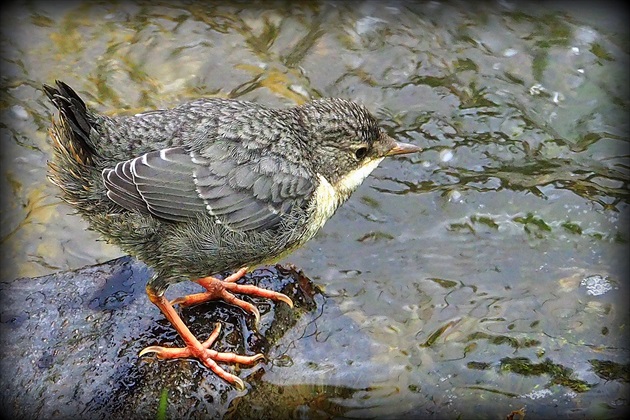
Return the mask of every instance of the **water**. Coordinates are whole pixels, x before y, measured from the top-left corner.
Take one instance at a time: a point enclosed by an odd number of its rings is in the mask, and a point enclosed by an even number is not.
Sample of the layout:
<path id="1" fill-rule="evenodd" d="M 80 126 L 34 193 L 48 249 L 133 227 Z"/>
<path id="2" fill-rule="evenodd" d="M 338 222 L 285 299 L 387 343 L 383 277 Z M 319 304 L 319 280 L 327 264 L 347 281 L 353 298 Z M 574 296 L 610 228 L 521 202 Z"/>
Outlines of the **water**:
<path id="1" fill-rule="evenodd" d="M 292 380 L 291 371 L 305 366 L 276 364 L 261 380 L 295 397 L 283 403 L 294 416 L 378 416 L 401 413 L 428 416 L 486 413 L 502 418 L 526 405 L 528 415 L 574 417 L 617 416 L 628 407 L 628 221 L 628 31 L 624 14 L 613 6 L 564 3 L 526 4 L 507 2 L 485 3 L 328 2 L 288 5 L 277 3 L 257 7 L 153 2 L 34 4 L 7 7 L 2 15 L 2 195 L 2 279 L 37 276 L 106 261 L 122 254 L 102 241 L 56 197 L 57 190 L 46 181 L 46 163 L 51 153 L 46 136 L 53 110 L 40 87 L 59 78 L 78 90 L 92 108 L 110 115 L 167 107 L 192 98 L 220 95 L 284 107 L 323 95 L 359 100 L 376 113 L 391 136 L 426 148 L 421 155 L 386 160 L 309 244 L 287 258 L 320 285 L 343 314 L 343 324 L 318 325 L 328 336 L 330 356 L 366 339 L 376 351 L 354 356 L 361 369 L 332 369 L 332 373 Z M 300 343 L 309 356 L 316 359 L 318 341 L 305 338 Z M 598 292 L 591 294 L 592 279 L 600 279 Z M 296 349 L 291 358 L 307 363 Z M 361 331 L 361 341 L 353 341 L 353 331 Z"/>

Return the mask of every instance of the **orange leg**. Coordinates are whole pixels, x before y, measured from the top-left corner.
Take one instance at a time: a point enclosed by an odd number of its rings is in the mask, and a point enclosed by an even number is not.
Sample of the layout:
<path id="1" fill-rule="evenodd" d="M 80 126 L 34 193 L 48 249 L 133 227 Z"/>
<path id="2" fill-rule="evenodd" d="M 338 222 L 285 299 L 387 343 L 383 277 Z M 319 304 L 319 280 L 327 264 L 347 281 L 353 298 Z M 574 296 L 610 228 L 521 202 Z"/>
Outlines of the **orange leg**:
<path id="1" fill-rule="evenodd" d="M 257 354 L 253 356 L 243 356 L 232 353 L 226 353 L 218 352 L 209 348 L 214 342 L 219 335 L 221 326 L 218 322 L 216 327 L 208 339 L 202 343 L 195 337 L 184 323 L 171 304 L 163 295 L 158 296 L 149 285 L 147 287 L 147 293 L 150 299 L 162 312 L 172 324 L 186 344 L 186 347 L 180 348 L 169 348 L 158 346 L 151 346 L 144 349 L 140 352 L 139 356 L 149 353 L 156 353 L 159 358 L 167 359 L 193 357 L 198 359 L 207 367 L 220 377 L 240 389 L 245 389 L 243 381 L 238 377 L 227 372 L 215 362 L 237 363 L 250 365 L 263 358 L 263 354 Z"/>
<path id="2" fill-rule="evenodd" d="M 234 296 L 233 292 L 272 299 L 282 301 L 293 307 L 293 303 L 289 297 L 280 293 L 264 289 L 251 285 L 241 285 L 236 283 L 249 269 L 246 266 L 223 280 L 212 277 L 206 277 L 195 280 L 208 291 L 207 292 L 188 295 L 177 298 L 170 302 L 171 306 L 177 304 L 184 306 L 188 306 L 209 301 L 210 300 L 221 299 L 229 303 L 240 307 L 246 311 L 255 315 L 257 324 L 259 322 L 260 316 L 259 312 L 255 306 Z"/>

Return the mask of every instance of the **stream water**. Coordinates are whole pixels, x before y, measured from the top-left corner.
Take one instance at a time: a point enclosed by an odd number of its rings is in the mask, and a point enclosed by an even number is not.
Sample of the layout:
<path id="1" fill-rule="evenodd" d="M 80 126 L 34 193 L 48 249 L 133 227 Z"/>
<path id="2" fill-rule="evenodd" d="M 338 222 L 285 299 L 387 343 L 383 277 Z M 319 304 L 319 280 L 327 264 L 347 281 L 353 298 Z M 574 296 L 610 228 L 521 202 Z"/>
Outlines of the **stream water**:
<path id="1" fill-rule="evenodd" d="M 278 364 L 261 379 L 295 390 L 292 412 L 295 418 L 414 416 L 503 418 L 525 406 L 529 417 L 610 418 L 628 410 L 629 372 L 628 334 L 629 130 L 627 13 L 605 3 L 461 2 L 329 2 L 267 3 L 258 6 L 159 1 L 62 3 L 38 1 L 4 8 L 1 19 L 2 83 L 1 121 L 2 279 L 33 277 L 107 261 L 122 254 L 89 231 L 85 222 L 57 198 L 57 189 L 46 180 L 46 164 L 52 153 L 46 134 L 54 113 L 40 86 L 61 79 L 76 89 L 93 110 L 110 115 L 169 107 L 192 98 L 218 96 L 244 99 L 282 108 L 323 96 L 357 100 L 372 110 L 392 137 L 424 147 L 423 154 L 384 161 L 311 242 L 285 259 L 303 269 L 353 324 L 379 351 L 362 360 L 347 359 L 348 374 L 312 362 L 313 376 L 291 377 L 292 364 Z M 318 334 L 303 338 L 300 357 L 306 364 L 320 342 L 353 344 L 346 323 L 319 326 Z"/>

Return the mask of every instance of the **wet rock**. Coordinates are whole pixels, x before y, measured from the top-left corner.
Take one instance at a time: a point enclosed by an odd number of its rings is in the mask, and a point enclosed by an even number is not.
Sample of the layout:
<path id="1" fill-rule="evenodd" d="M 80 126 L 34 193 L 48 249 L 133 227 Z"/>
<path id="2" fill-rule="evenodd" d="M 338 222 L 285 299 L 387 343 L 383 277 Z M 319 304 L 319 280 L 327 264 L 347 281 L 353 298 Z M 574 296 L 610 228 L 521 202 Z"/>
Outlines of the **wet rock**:
<path id="1" fill-rule="evenodd" d="M 0 283 L 0 328 L 3 353 L 0 361 L 2 394 L 0 402 L 3 412 L 11 418 L 142 418 L 156 418 L 161 396 L 166 395 L 166 418 L 222 418 L 236 400 L 251 392 L 251 386 L 266 370 L 268 361 L 249 367 L 228 366 L 247 383 L 249 390 L 237 391 L 195 360 L 163 361 L 151 356 L 137 357 L 140 350 L 149 345 L 181 346 L 182 342 L 170 324 L 146 297 L 144 287 L 151 273 L 147 267 L 128 256 L 97 266 L 31 279 L 26 278 Z M 295 309 L 291 310 L 286 304 L 251 297 L 263 317 L 256 328 L 253 316 L 222 302 L 212 302 L 180 310 L 181 316 L 201 341 L 210 334 L 216 322 L 221 322 L 223 329 L 214 349 L 245 354 L 266 353 L 306 312 L 315 310 L 319 292 L 305 276 L 291 267 L 277 266 L 254 271 L 246 277 L 245 282 L 288 294 L 294 301 Z M 199 291 L 198 286 L 185 281 L 167 290 L 169 298 Z"/>

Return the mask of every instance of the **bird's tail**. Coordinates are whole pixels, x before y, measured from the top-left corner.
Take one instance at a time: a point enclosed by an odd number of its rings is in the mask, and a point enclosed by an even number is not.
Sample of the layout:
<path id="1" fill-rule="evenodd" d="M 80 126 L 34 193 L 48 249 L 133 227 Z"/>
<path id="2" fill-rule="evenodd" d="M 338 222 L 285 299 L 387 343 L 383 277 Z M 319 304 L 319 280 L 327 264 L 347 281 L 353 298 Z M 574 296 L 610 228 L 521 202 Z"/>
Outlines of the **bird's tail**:
<path id="1" fill-rule="evenodd" d="M 63 190 L 63 199 L 81 210 L 96 198 L 94 194 L 96 191 L 94 183 L 100 176 L 100 171 L 95 167 L 99 157 L 90 139 L 90 135 L 94 128 L 94 118 L 83 101 L 73 89 L 61 81 L 56 81 L 56 87 L 43 85 L 44 92 L 59 111 L 59 120 L 53 119 L 53 123 L 49 132 L 52 141 L 53 151 L 53 158 L 49 164 L 49 179 Z"/>

